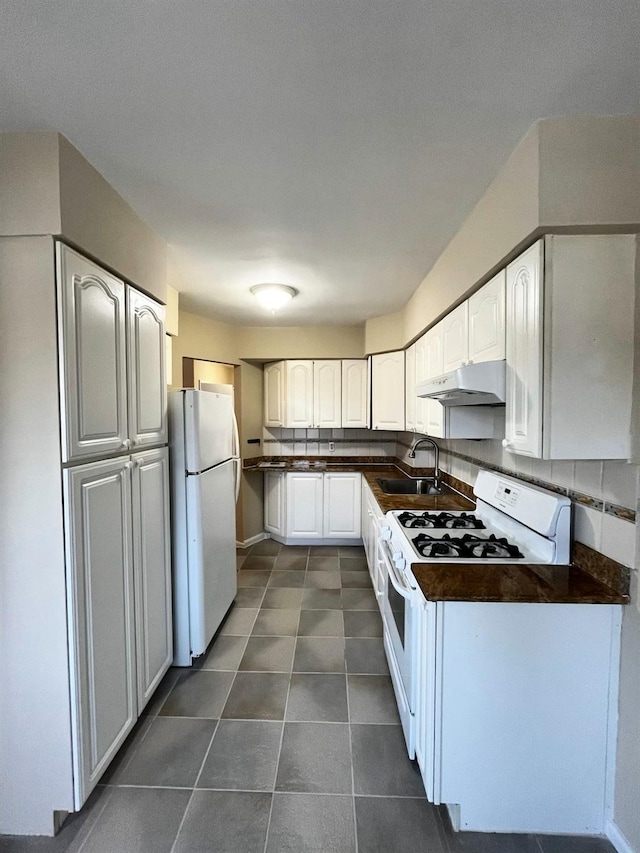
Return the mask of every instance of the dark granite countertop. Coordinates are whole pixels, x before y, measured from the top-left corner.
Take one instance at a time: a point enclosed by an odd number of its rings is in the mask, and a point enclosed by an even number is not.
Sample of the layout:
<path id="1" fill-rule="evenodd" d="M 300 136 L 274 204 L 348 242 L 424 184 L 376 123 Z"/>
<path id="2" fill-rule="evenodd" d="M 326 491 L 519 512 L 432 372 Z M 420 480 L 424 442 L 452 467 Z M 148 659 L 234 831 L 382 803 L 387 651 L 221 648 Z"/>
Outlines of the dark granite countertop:
<path id="1" fill-rule="evenodd" d="M 629 598 L 603 583 L 578 566 L 519 564 L 507 564 L 417 563 L 412 565 L 412 571 L 426 599 L 436 601 L 505 602 L 597 604 L 621 604 L 628 603 Z"/>
<path id="2" fill-rule="evenodd" d="M 629 604 L 629 570 L 607 557 L 579 543 L 574 543 L 573 564 L 567 565 L 500 563 L 413 563 L 412 571 L 426 599 L 436 601 L 607 604 Z M 309 467 L 300 467 L 300 456 L 245 460 L 244 470 L 317 471 L 358 471 L 363 474 L 382 512 L 399 509 L 414 510 L 472 510 L 475 503 L 460 492 L 472 493 L 469 486 L 444 474 L 445 491 L 439 496 L 391 495 L 384 494 L 377 483 L 378 478 L 408 477 L 399 464 L 392 464 L 377 457 L 361 457 L 343 458 L 309 457 Z M 421 469 L 410 472 L 414 476 L 433 476 L 433 469 Z M 283 467 L 262 467 L 260 463 L 284 462 Z M 446 484 L 452 482 L 461 491 L 457 491 Z"/>

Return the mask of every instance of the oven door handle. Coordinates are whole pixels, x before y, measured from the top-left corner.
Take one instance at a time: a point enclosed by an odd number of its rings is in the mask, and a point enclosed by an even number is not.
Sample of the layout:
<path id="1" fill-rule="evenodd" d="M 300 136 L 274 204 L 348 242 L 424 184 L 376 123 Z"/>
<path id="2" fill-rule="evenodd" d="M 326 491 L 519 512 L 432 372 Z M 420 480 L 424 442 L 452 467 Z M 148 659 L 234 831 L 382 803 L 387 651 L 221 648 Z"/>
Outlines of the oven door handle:
<path id="1" fill-rule="evenodd" d="M 394 588 L 399 595 L 408 601 L 411 601 L 411 590 L 400 578 L 392 562 L 385 558 L 385 562 L 387 566 L 387 574 Z"/>

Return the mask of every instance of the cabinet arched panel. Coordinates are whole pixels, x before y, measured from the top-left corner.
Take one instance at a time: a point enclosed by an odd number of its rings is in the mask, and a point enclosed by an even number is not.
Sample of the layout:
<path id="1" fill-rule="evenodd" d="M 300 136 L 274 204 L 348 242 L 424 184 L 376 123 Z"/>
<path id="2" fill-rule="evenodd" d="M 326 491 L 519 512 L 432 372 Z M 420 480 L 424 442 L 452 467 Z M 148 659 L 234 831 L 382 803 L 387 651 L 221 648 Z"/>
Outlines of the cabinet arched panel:
<path id="1" fill-rule="evenodd" d="M 118 451 L 126 447 L 127 433 L 125 289 L 123 283 L 60 243 L 57 250 L 58 277 L 59 337 L 62 421 L 62 461 L 81 460 Z"/>
<path id="2" fill-rule="evenodd" d="M 164 309 L 155 301 L 128 287 L 127 304 L 129 350 L 129 432 L 133 447 L 138 447 L 166 443 L 166 397 Z"/>

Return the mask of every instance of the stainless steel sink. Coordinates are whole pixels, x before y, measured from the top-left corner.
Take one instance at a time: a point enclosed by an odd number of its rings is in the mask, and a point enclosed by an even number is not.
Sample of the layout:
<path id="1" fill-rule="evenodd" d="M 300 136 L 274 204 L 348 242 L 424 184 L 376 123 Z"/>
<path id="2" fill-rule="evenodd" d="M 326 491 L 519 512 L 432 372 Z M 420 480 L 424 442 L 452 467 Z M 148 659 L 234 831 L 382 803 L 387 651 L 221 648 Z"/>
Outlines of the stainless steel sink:
<path id="1" fill-rule="evenodd" d="M 442 493 L 442 487 L 436 486 L 434 478 L 395 478 L 391 479 L 377 479 L 377 483 L 385 494 L 418 495 L 437 495 Z"/>

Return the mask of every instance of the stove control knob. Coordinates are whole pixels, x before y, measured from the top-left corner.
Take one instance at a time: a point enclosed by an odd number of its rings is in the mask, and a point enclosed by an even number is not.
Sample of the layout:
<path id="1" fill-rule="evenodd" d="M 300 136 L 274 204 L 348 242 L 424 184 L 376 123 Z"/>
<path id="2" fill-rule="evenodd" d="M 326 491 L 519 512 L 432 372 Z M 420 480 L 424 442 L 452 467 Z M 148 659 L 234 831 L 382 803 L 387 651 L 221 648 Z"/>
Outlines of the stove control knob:
<path id="1" fill-rule="evenodd" d="M 382 527 L 381 530 L 381 538 L 386 541 L 389 541 L 391 538 L 391 529 L 388 527 Z"/>

